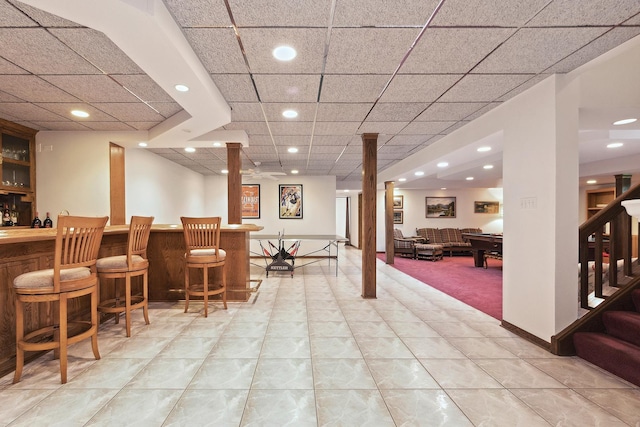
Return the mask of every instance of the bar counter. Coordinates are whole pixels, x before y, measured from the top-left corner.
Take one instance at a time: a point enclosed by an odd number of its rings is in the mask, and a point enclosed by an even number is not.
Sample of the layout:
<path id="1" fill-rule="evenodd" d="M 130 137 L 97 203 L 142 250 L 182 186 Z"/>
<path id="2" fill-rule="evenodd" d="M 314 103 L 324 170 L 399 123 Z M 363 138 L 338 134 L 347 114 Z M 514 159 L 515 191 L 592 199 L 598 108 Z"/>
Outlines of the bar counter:
<path id="1" fill-rule="evenodd" d="M 12 284 L 15 277 L 26 272 L 53 267 L 53 258 L 56 229 L 42 229 L 20 228 L 16 229 L 0 229 L 0 376 L 15 370 L 15 306 Z M 157 224 L 152 226 L 148 247 L 149 269 L 149 301 L 174 301 L 184 299 L 184 279 L 183 258 L 185 250 L 182 225 Z M 250 287 L 250 269 L 249 244 L 250 232 L 260 231 L 263 227 L 250 224 L 221 226 L 221 246 L 227 253 L 226 263 L 228 296 L 228 301 L 246 301 L 249 295 L 247 291 Z M 129 225 L 124 225 L 106 226 L 102 241 L 99 257 L 125 254 Z M 44 309 L 33 309 L 25 312 L 25 327 L 27 331 L 32 330 L 48 321 L 51 311 Z M 78 317 L 89 311 L 89 299 L 69 307 L 69 318 Z M 111 286 L 101 286 L 101 298 L 110 298 Z M 214 281 L 218 278 L 219 272 L 215 273 Z"/>

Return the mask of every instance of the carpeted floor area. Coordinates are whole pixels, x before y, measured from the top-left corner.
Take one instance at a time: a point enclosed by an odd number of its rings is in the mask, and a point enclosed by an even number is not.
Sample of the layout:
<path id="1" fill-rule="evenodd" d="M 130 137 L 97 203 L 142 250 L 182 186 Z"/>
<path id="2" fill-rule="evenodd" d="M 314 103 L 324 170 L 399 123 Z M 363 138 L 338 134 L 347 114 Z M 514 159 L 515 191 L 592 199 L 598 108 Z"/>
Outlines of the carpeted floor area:
<path id="1" fill-rule="evenodd" d="M 475 268 L 472 256 L 463 256 L 445 257 L 440 261 L 415 260 L 396 256 L 393 266 L 404 273 L 465 303 L 497 319 L 502 321 L 502 261 L 492 259 L 488 260 L 488 268 Z M 385 253 L 378 253 L 378 259 L 386 260 Z"/>

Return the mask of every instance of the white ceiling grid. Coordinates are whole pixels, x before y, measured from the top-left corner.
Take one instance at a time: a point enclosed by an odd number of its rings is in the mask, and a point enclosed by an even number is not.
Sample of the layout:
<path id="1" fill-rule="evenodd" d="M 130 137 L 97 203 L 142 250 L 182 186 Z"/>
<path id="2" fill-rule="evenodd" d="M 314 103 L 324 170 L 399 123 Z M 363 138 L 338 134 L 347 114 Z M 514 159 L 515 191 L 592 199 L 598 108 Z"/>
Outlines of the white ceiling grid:
<path id="1" fill-rule="evenodd" d="M 568 72 L 640 33 L 640 3 L 636 0 L 491 0 L 279 0 L 163 0 L 211 78 L 232 108 L 231 122 L 222 128 L 247 132 L 250 144 L 244 148 L 243 167 L 288 173 L 295 168 L 302 174 L 317 175 L 335 174 L 339 182 L 359 179 L 361 164 L 361 133 L 379 133 L 379 171 L 427 146 L 556 72 Z M 183 108 L 103 34 L 14 0 L 0 0 L 0 117 L 40 130 L 148 130 L 180 112 Z M 213 147 L 188 154 L 178 148 L 151 148 L 154 153 L 204 174 L 219 174 L 226 166 L 226 149 Z M 299 55 L 291 62 L 278 62 L 272 56 L 272 50 L 283 43 L 295 47 Z M 74 107 L 90 112 L 90 119 L 75 119 L 67 113 Z M 284 109 L 298 110 L 298 118 L 286 120 L 281 114 Z M 287 153 L 289 146 L 297 146 L 299 153 Z"/>

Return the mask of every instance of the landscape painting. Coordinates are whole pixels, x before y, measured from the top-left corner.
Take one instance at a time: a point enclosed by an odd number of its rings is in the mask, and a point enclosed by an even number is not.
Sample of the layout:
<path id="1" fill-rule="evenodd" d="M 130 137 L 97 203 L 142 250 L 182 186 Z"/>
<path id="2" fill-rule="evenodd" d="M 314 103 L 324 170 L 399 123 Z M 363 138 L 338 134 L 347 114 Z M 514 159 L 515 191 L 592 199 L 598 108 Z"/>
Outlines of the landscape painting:
<path id="1" fill-rule="evenodd" d="M 426 197 L 426 218 L 456 218 L 456 197 Z"/>

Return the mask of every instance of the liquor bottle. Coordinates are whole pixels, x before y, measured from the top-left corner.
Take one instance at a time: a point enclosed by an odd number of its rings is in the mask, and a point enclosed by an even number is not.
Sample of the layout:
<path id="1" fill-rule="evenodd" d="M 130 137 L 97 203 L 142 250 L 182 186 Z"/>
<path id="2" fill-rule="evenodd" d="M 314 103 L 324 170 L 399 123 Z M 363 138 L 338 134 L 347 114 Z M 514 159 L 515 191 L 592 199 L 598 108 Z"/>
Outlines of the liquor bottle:
<path id="1" fill-rule="evenodd" d="M 34 218 L 32 223 L 31 228 L 41 228 L 42 226 L 41 220 L 40 220 L 38 216 L 38 212 L 36 212 L 35 218 Z"/>
<path id="2" fill-rule="evenodd" d="M 17 211 L 15 203 L 12 206 L 11 213 L 10 211 L 11 221 L 12 221 L 14 226 L 17 226 L 18 224 L 18 211 Z"/>
<path id="3" fill-rule="evenodd" d="M 13 222 L 11 220 L 10 210 L 9 209 L 8 204 L 5 204 L 4 206 L 3 217 L 3 225 L 6 226 L 13 226 Z"/>
<path id="4" fill-rule="evenodd" d="M 46 214 L 46 217 L 43 223 L 44 228 L 53 228 L 53 223 L 50 217 L 50 213 L 48 211 Z"/>

